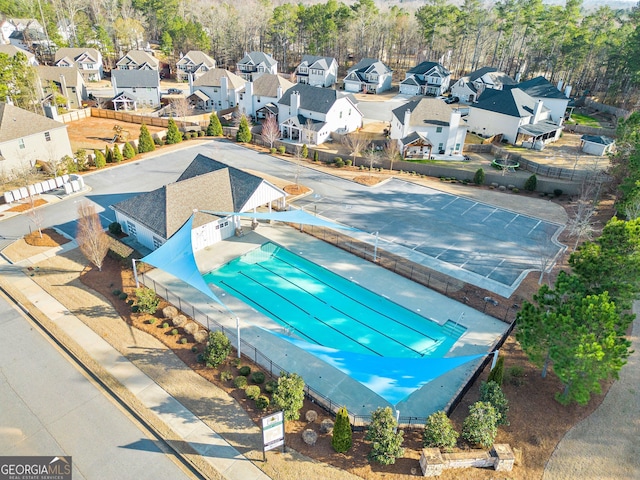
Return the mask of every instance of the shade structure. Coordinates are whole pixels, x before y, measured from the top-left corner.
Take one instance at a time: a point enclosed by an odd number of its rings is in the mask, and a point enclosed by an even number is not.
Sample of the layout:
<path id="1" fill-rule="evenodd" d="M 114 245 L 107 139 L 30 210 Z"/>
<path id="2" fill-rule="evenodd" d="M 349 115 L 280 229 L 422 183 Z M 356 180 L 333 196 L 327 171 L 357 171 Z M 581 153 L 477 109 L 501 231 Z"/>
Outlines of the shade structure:
<path id="1" fill-rule="evenodd" d="M 223 302 L 218 298 L 208 286 L 204 280 L 198 268 L 194 257 L 192 245 L 192 227 L 194 215 L 191 215 L 181 228 L 177 231 L 160 247 L 141 259 L 142 262 L 149 264 L 166 272 L 185 282 L 203 293 L 216 302 L 224 306 Z"/>
<path id="2" fill-rule="evenodd" d="M 304 350 L 356 380 L 394 406 L 434 379 L 462 365 L 489 355 L 489 353 L 466 356 L 439 358 L 428 357 L 416 358 L 398 358 L 374 356 L 338 350 L 296 339 L 270 331 L 271 334 L 281 338 Z"/>
<path id="3" fill-rule="evenodd" d="M 198 211 L 222 217 L 232 216 L 232 215 L 260 220 L 273 220 L 283 222 L 316 226 L 340 229 L 354 231 L 358 230 L 352 227 L 336 223 L 310 214 L 302 210 L 293 210 L 277 212 L 254 213 L 250 212 L 216 212 L 203 210 Z"/>

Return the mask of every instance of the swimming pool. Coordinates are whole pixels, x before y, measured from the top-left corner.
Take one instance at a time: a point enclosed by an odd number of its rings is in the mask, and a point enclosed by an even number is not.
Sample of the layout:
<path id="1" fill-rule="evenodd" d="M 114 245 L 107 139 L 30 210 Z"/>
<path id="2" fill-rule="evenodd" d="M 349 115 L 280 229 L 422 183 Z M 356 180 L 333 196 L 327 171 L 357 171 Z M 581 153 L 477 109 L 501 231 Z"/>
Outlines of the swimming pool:
<path id="1" fill-rule="evenodd" d="M 443 357 L 467 329 L 452 321 L 448 321 L 442 326 L 356 284 L 273 243 L 268 243 L 237 258 L 204 276 L 206 282 L 217 286 L 247 303 L 279 324 L 287 331 L 305 341 L 345 351 L 387 357 L 405 357 L 418 358 L 428 356 Z"/>

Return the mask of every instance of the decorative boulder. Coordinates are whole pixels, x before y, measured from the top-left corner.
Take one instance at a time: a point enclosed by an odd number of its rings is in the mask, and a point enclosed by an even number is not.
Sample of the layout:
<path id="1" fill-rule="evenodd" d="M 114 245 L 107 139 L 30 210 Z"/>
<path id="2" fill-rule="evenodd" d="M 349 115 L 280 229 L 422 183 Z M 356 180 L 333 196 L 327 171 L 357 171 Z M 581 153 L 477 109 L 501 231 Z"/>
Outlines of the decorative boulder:
<path id="1" fill-rule="evenodd" d="M 185 325 L 187 321 L 187 318 L 183 315 L 178 315 L 174 317 L 172 322 L 174 327 L 181 327 Z"/>
<path id="2" fill-rule="evenodd" d="M 193 335 L 198 331 L 199 327 L 195 322 L 188 322 L 183 328 L 187 334 Z"/>
<path id="3" fill-rule="evenodd" d="M 318 435 L 314 430 L 310 429 L 307 429 L 303 431 L 302 436 L 303 441 L 308 445 L 312 446 L 315 445 L 316 441 L 317 441 Z"/>
<path id="4" fill-rule="evenodd" d="M 178 315 L 178 311 L 176 307 L 170 305 L 168 306 L 163 308 L 162 313 L 163 313 L 163 317 L 167 319 L 171 319 Z"/>
<path id="5" fill-rule="evenodd" d="M 208 339 L 208 332 L 205 330 L 199 330 L 192 336 L 194 336 L 194 340 L 198 343 L 205 343 Z"/>
<path id="6" fill-rule="evenodd" d="M 310 423 L 315 421 L 316 420 L 318 416 L 317 412 L 313 410 L 308 410 L 305 415 L 306 421 Z"/>
<path id="7" fill-rule="evenodd" d="M 320 429 L 321 433 L 326 434 L 330 433 L 332 432 L 334 427 L 334 423 L 331 419 L 326 419 L 321 422 Z"/>

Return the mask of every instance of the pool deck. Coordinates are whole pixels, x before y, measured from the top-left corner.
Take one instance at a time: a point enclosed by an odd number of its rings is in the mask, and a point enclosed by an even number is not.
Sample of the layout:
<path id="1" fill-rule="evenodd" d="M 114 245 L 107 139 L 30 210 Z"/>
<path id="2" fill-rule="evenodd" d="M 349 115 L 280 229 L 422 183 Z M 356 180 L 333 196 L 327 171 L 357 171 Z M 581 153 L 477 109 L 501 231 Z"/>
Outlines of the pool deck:
<path id="1" fill-rule="evenodd" d="M 507 328 L 507 324 L 342 250 L 282 224 L 261 224 L 256 231 L 251 231 L 247 223 L 242 237 L 233 237 L 196 253 L 196 259 L 201 272 L 206 273 L 251 250 L 266 242 L 271 241 L 354 282 L 436 322 L 443 324 L 449 319 L 460 323 L 468 329 L 446 356 L 458 356 L 488 353 Z M 352 378 L 288 342 L 264 332 L 262 328 L 287 334 L 283 327 L 243 302 L 213 286 L 214 292 L 232 313 L 183 282 L 157 268 L 145 275 L 147 285 L 152 280 L 219 323 L 235 332 L 235 315 L 240 319 L 241 337 L 282 368 L 300 374 L 308 385 L 338 405 L 345 405 L 350 413 L 356 415 L 368 415 L 379 406 L 389 406 L 388 402 Z M 431 381 L 394 407 L 399 410 L 401 416 L 424 417 L 447 406 L 478 365 L 479 361 L 463 365 Z"/>

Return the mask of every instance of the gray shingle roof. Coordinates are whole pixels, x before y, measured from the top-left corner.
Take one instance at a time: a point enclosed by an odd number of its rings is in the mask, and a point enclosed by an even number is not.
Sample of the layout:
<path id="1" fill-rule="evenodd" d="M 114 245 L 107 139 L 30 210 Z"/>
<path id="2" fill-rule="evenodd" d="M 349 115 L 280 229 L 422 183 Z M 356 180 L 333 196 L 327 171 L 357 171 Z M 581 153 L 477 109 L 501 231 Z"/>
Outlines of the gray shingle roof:
<path id="1" fill-rule="evenodd" d="M 348 74 L 355 72 L 359 74 L 363 74 L 366 72 L 376 71 L 380 75 L 386 74 L 392 72 L 392 70 L 379 60 L 370 58 L 364 58 L 359 62 L 348 70 Z"/>
<path id="2" fill-rule="evenodd" d="M 452 111 L 455 107 L 447 104 L 440 99 L 432 98 L 421 98 L 410 101 L 403 105 L 391 111 L 393 114 L 403 125 L 405 112 L 411 110 L 410 126 L 422 126 L 426 125 L 443 126 L 449 126 Z"/>
<path id="3" fill-rule="evenodd" d="M 300 108 L 321 113 L 327 113 L 338 99 L 343 97 L 354 98 L 350 96 L 344 95 L 335 90 L 303 84 L 298 84 L 285 91 L 278 104 L 290 106 L 291 94 L 295 91 L 299 92 L 300 96 Z"/>
<path id="4" fill-rule="evenodd" d="M 550 82 L 541 75 L 530 80 L 517 84 L 516 87 L 533 97 L 540 98 L 552 98 L 568 100 L 566 96 L 561 92 Z"/>
<path id="5" fill-rule="evenodd" d="M 160 84 L 159 72 L 156 70 L 121 70 L 115 69 L 111 71 L 112 79 L 116 79 L 116 88 L 132 88 L 136 87 L 143 88 L 147 87 L 150 88 L 159 88 Z"/>
<path id="6" fill-rule="evenodd" d="M 101 57 L 97 49 L 91 48 L 61 48 L 56 51 L 55 56 L 55 63 L 64 58 L 68 57 L 74 61 L 84 53 L 88 54 L 93 60 L 97 61 Z"/>
<path id="7" fill-rule="evenodd" d="M 158 68 L 159 64 L 159 60 L 148 53 L 142 50 L 131 50 L 116 63 L 116 65 L 125 65 L 131 63 L 133 63 L 138 66 L 142 65 L 146 63 L 154 67 L 154 68 Z"/>
<path id="8" fill-rule="evenodd" d="M 253 94 L 257 96 L 271 97 L 276 98 L 278 87 L 280 87 L 283 92 L 295 85 L 291 82 L 283 78 L 279 75 L 265 73 L 253 81 Z"/>
<path id="9" fill-rule="evenodd" d="M 305 65 L 311 68 L 315 68 L 320 69 L 327 70 L 332 63 L 336 61 L 334 57 L 328 57 L 309 55 L 303 55 L 300 65 Z"/>
<path id="10" fill-rule="evenodd" d="M 532 97 L 518 88 L 511 88 L 513 89 L 499 90 L 487 89 L 482 94 L 479 101 L 470 107 L 503 114 L 509 116 L 522 118 L 532 115 L 537 101 Z M 548 111 L 549 109 L 543 106 L 543 111 Z"/>
<path id="11" fill-rule="evenodd" d="M 407 71 L 407 74 L 417 74 L 422 75 L 427 73 L 433 69 L 441 76 L 445 77 L 451 74 L 444 66 L 443 67 L 440 63 L 428 61 L 424 61 Z"/>
<path id="12" fill-rule="evenodd" d="M 60 128 L 66 128 L 65 124 L 53 120 L 47 117 L 33 113 L 15 106 L 0 102 L 0 143 L 6 142 L 38 133 L 49 131 Z"/>
<path id="13" fill-rule="evenodd" d="M 3 53 L 12 58 L 15 54 L 20 53 L 24 54 L 28 59 L 32 59 L 34 56 L 34 54 L 28 51 L 22 49 L 13 45 L 7 44 L 2 44 L 0 47 L 0 53 Z"/>
<path id="14" fill-rule="evenodd" d="M 191 63 L 198 65 L 203 64 L 210 68 L 215 67 L 215 60 L 205 53 L 201 51 L 197 50 L 193 50 L 188 52 L 176 63 L 180 65 Z"/>
<path id="15" fill-rule="evenodd" d="M 613 143 L 614 143 L 614 139 L 605 136 L 587 135 L 586 134 L 581 136 L 581 140 L 588 142 L 604 145 L 609 145 Z"/>
<path id="16" fill-rule="evenodd" d="M 79 72 L 76 68 L 49 66 L 44 66 L 40 65 L 35 67 L 40 80 L 45 82 L 50 81 L 60 83 L 60 77 L 63 76 L 67 87 L 76 87 L 84 82 Z"/>
<path id="17" fill-rule="evenodd" d="M 241 77 L 225 69 L 218 68 L 214 68 L 204 74 L 193 82 L 193 86 L 201 86 L 220 87 L 221 83 L 220 79 L 224 76 L 227 78 L 229 87 L 235 90 L 241 88 L 245 85 L 246 81 Z"/>
<path id="18" fill-rule="evenodd" d="M 269 67 L 273 66 L 277 63 L 272 56 L 263 52 L 258 52 L 254 51 L 246 54 L 238 63 L 243 65 L 248 64 L 258 65 L 263 63 Z"/>

